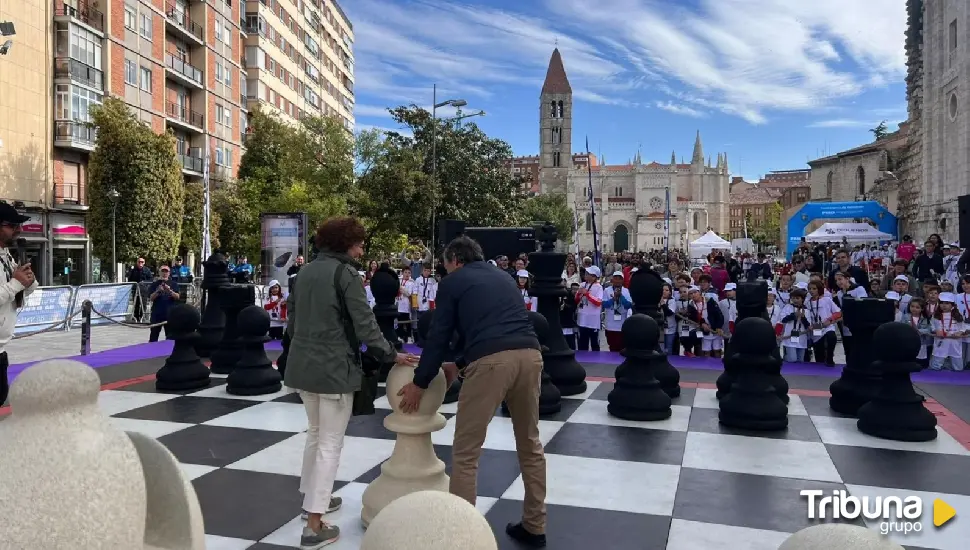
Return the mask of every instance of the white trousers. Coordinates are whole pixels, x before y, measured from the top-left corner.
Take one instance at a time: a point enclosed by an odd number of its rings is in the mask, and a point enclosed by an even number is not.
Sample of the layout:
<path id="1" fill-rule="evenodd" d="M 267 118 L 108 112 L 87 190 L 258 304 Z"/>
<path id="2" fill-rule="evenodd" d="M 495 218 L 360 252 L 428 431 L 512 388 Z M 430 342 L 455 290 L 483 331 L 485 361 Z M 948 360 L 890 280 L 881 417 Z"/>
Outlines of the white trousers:
<path id="1" fill-rule="evenodd" d="M 353 394 L 317 394 L 300 391 L 308 419 L 308 426 L 300 486 L 300 491 L 304 496 L 303 509 L 311 513 L 326 513 L 328 509 L 345 436 L 352 410 Z"/>

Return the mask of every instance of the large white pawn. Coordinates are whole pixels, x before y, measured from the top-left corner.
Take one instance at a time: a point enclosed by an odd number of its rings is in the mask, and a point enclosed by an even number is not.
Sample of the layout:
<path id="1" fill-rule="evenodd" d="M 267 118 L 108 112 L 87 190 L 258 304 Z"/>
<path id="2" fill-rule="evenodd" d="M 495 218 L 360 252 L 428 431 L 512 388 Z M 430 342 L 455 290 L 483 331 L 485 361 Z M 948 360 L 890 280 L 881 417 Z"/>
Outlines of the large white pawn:
<path id="1" fill-rule="evenodd" d="M 893 543 L 889 538 L 874 531 L 861 526 L 837 523 L 827 523 L 814 525 L 803 529 L 795 533 L 783 542 L 778 550 L 903 550 L 902 546 Z"/>
<path id="2" fill-rule="evenodd" d="M 408 414 L 401 412 L 398 391 L 413 380 L 414 368 L 407 366 L 395 366 L 390 370 L 386 383 L 386 394 L 393 412 L 384 419 L 384 427 L 398 435 L 392 455 L 382 464 L 380 476 L 368 485 L 362 496 L 361 521 L 366 528 L 380 511 L 393 501 L 408 494 L 420 491 L 449 491 L 449 477 L 445 472 L 445 464 L 435 455 L 430 433 L 443 429 L 447 420 L 437 412 L 443 401 L 446 390 L 445 375 L 440 371 L 424 393 L 418 411 Z"/>
<path id="3" fill-rule="evenodd" d="M 483 515 L 472 505 L 460 497 L 439 491 L 423 491 L 406 495 L 387 506 L 374 520 L 363 539 L 360 550 L 497 550 L 498 546 L 491 527 Z"/>

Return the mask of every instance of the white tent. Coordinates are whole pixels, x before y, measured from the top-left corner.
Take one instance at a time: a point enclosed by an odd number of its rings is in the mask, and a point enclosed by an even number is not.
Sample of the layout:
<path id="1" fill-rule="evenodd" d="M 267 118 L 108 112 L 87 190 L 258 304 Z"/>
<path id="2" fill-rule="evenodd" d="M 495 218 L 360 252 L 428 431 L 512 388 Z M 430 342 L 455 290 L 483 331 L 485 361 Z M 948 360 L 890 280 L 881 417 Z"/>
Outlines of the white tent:
<path id="1" fill-rule="evenodd" d="M 840 241 L 844 239 L 848 241 L 862 242 L 879 241 L 886 241 L 894 239 L 894 236 L 880 231 L 866 223 L 833 222 L 823 224 L 820 228 L 805 236 L 806 241 L 813 242 Z"/>
<path id="2" fill-rule="evenodd" d="M 702 257 L 710 253 L 712 249 L 731 250 L 732 246 L 731 242 L 720 237 L 712 231 L 708 231 L 706 234 L 694 241 L 690 242 L 689 251 L 691 257 Z"/>

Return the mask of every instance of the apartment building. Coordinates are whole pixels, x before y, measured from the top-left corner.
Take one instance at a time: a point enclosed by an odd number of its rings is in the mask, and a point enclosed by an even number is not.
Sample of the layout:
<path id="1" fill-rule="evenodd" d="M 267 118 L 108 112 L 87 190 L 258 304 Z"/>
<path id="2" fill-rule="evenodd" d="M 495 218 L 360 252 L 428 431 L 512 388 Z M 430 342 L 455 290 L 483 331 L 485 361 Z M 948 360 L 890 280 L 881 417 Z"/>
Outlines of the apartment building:
<path id="1" fill-rule="evenodd" d="M 510 170 L 513 175 L 522 179 L 522 191 L 529 196 L 534 196 L 540 194 L 539 167 L 539 155 L 533 155 L 531 156 L 523 156 L 511 158 L 505 162 L 505 167 Z M 597 167 L 598 165 L 596 155 L 591 153 L 574 153 L 572 156 L 572 166 L 576 169 L 584 169 L 588 166 Z"/>
<path id="2" fill-rule="evenodd" d="M 50 165 L 46 175 L 22 179 L 20 185 L 40 190 L 29 197 L 44 214 L 42 222 L 25 227 L 25 234 L 37 249 L 27 251 L 48 259 L 46 283 L 79 284 L 98 277 L 99 261 L 92 257 L 85 227 L 87 163 L 98 137 L 90 126 L 90 106 L 100 104 L 106 95 L 122 98 L 140 120 L 157 132 L 172 131 L 186 181 L 202 181 L 206 159 L 214 185 L 235 176 L 244 150 L 249 107 L 258 104 L 294 120 L 306 114 L 339 116 L 349 130 L 353 128 L 353 39 L 351 23 L 335 0 L 28 0 L 13 2 L 15 23 L 25 29 L 32 20 L 43 33 L 31 37 L 35 54 L 22 58 L 23 68 L 12 81 L 37 83 L 54 91 L 51 98 L 23 99 L 37 92 L 0 93 L 0 101 L 27 106 L 50 127 L 46 144 L 38 146 Z M 40 71 L 43 77 L 24 78 Z"/>
<path id="3" fill-rule="evenodd" d="M 250 0 L 246 5 L 244 28 L 246 35 L 243 62 L 247 79 L 246 95 L 250 104 L 257 104 L 292 120 L 298 120 L 304 113 L 338 117 L 351 132 L 354 127 L 354 81 L 353 28 L 348 18 L 334 0 Z"/>

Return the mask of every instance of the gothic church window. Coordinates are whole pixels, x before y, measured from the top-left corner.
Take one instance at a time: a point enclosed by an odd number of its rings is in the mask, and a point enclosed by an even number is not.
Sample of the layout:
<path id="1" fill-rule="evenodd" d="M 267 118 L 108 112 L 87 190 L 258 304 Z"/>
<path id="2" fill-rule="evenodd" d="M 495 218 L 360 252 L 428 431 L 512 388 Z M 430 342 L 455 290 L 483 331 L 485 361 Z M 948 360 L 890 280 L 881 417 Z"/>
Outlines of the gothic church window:
<path id="1" fill-rule="evenodd" d="M 555 101 L 551 101 L 551 108 L 550 115 L 552 118 L 556 118 L 557 112 L 557 106 Z"/>
<path id="2" fill-rule="evenodd" d="M 586 214 L 585 221 L 585 231 L 591 231 L 592 223 L 592 218 L 591 214 Z"/>
<path id="3" fill-rule="evenodd" d="M 826 178 L 826 183 L 825 194 L 826 198 L 832 198 L 833 190 L 833 172 L 829 171 Z"/>
<path id="4" fill-rule="evenodd" d="M 557 118 L 563 118 L 564 114 L 563 103 L 561 100 L 557 102 Z"/>
<path id="5" fill-rule="evenodd" d="M 614 191 L 615 191 L 615 197 L 622 197 L 622 188 L 620 187 L 616 187 Z"/>
<path id="6" fill-rule="evenodd" d="M 865 185 L 865 171 L 863 167 L 859 166 L 856 172 L 856 179 L 858 187 L 858 194 L 863 196 L 866 192 Z"/>
<path id="7" fill-rule="evenodd" d="M 559 152 L 554 152 L 553 155 L 553 167 L 560 167 L 561 163 L 561 153 Z"/>
<path id="8" fill-rule="evenodd" d="M 700 213 L 698 212 L 694 212 L 693 215 L 692 226 L 693 224 L 693 230 L 697 231 L 699 227 Z"/>

